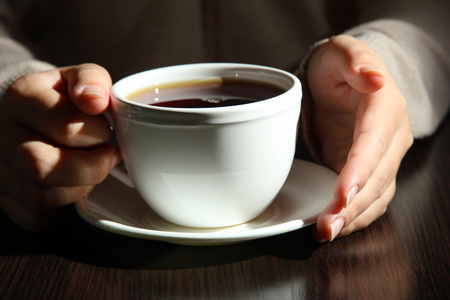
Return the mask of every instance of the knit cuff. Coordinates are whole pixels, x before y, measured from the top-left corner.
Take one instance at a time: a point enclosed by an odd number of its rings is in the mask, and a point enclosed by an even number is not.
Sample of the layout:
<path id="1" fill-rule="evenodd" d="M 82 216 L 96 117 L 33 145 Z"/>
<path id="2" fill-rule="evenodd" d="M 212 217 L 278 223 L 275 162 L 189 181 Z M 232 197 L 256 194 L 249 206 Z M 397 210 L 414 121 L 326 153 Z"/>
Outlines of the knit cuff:
<path id="1" fill-rule="evenodd" d="M 312 55 L 316 49 L 329 41 L 329 39 L 323 39 L 313 44 L 310 48 L 308 52 L 301 62 L 299 68 L 295 71 L 295 75 L 299 77 L 302 83 L 303 94 L 302 101 L 302 105 L 300 117 L 300 133 L 302 136 L 311 157 L 317 162 L 322 162 L 322 153 L 320 144 L 317 139 L 313 131 L 313 120 L 314 108 L 313 101 L 309 87 L 307 76 L 307 71 L 309 62 Z"/>

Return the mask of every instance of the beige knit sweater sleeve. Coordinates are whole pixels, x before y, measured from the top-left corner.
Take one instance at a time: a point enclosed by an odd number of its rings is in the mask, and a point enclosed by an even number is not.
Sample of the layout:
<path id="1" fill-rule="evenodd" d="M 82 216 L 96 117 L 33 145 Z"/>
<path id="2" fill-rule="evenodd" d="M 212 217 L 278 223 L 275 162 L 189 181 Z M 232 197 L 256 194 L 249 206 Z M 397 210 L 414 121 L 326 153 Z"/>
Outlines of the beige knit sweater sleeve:
<path id="1" fill-rule="evenodd" d="M 25 47 L 11 38 L 8 30 L 5 25 L 7 25 L 12 22 L 12 17 L 4 1 L 0 0 L 0 78 L 0 102 L 8 87 L 16 80 L 20 77 L 26 74 L 36 72 L 42 71 L 55 67 L 50 64 L 35 59 L 31 52 Z"/>
<path id="2" fill-rule="evenodd" d="M 406 1 L 378 0 L 376 1 L 359 1 L 362 24 L 343 32 L 343 34 L 351 35 L 370 46 L 380 57 L 386 65 L 407 101 L 407 106 L 413 134 L 416 139 L 433 134 L 448 112 L 450 103 L 450 0 L 412 0 Z M 304 134 L 313 153 L 317 158 L 318 145 L 315 145 L 314 137 L 311 131 L 311 104 L 306 103 L 305 108 L 303 112 Z M 300 71 L 304 73 L 307 66 L 302 66 Z M 311 52 L 320 44 L 313 45 Z M 303 62 L 307 64 L 307 59 Z"/>
<path id="3" fill-rule="evenodd" d="M 370 46 L 383 60 L 392 74 L 408 103 L 408 110 L 412 126 L 413 133 L 416 138 L 433 134 L 450 108 L 450 0 L 356 0 L 358 19 L 361 25 L 342 32 L 356 37 Z M 0 101 L 8 86 L 23 74 L 45 70 L 54 67 L 50 64 L 42 61 L 36 60 L 28 49 L 11 38 L 7 28 L 15 28 L 11 24 L 12 18 L 5 5 L 6 0 L 0 0 Z M 20 4 L 25 7 L 34 0 L 21 0 Z M 302 110 L 304 120 L 308 120 L 308 109 Z M 346 0 L 333 0 L 337 2 Z M 324 0 L 322 6 L 326 5 Z"/>
<path id="4" fill-rule="evenodd" d="M 378 20 L 369 22 L 345 32 L 354 36 L 371 47 L 382 59 L 392 75 L 407 101 L 407 106 L 414 137 L 418 138 L 430 135 L 435 131 L 449 110 L 450 100 L 450 1 L 424 1 L 413 0 L 409 1 L 400 1 L 396 6 L 390 2 L 374 1 L 379 5 L 387 5 L 383 8 L 371 6 L 367 17 Z"/>

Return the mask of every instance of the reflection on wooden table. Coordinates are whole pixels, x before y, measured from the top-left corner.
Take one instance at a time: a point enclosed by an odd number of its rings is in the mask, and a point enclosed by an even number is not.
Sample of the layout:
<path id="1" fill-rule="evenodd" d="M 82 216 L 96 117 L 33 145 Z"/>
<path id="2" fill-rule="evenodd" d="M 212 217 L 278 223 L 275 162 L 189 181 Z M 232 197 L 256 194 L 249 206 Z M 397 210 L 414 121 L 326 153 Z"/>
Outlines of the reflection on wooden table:
<path id="1" fill-rule="evenodd" d="M 366 229 L 330 243 L 319 244 L 312 239 L 310 227 L 285 234 L 226 246 L 200 247 L 183 246 L 122 236 L 100 230 L 82 221 L 74 211 L 61 226 L 45 233 L 35 234 L 24 232 L 13 226 L 1 212 L 0 217 L 0 299 L 141 299 L 145 298 L 250 299 L 448 299 L 450 295 L 449 245 L 450 227 L 450 154 L 450 118 L 447 119 L 435 136 L 415 143 L 403 161 L 398 177 L 397 193 L 386 214 Z"/>

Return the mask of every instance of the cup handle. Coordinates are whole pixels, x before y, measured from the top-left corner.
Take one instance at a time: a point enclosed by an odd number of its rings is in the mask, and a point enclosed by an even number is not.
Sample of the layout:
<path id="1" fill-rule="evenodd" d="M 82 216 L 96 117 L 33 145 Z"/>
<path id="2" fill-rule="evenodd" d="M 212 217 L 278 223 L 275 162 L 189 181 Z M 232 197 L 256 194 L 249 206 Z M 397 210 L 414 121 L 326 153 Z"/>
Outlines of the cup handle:
<path id="1" fill-rule="evenodd" d="M 123 164 L 119 164 L 119 165 L 111 169 L 109 173 L 111 175 L 118 180 L 129 187 L 134 188 L 134 185 L 124 165 Z M 112 130 L 113 128 L 114 130 L 114 125 L 112 114 L 110 110 L 110 108 L 109 108 L 102 113 L 103 117 L 107 120 Z"/>
<path id="2" fill-rule="evenodd" d="M 121 164 L 118 165 L 110 170 L 109 174 L 129 187 L 133 188 L 135 187 L 125 167 Z"/>
<path id="3" fill-rule="evenodd" d="M 111 109 L 109 106 L 102 114 L 102 116 L 106 119 L 109 124 L 111 128 L 115 128 L 114 127 L 113 123 L 114 124 L 112 115 L 111 110 Z"/>

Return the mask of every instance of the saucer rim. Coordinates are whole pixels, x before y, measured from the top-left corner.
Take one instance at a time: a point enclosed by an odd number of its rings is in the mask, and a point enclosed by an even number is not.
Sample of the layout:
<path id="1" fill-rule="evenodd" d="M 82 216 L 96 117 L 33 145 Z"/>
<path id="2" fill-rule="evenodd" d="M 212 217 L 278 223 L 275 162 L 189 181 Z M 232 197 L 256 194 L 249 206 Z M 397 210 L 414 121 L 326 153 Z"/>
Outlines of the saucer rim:
<path id="1" fill-rule="evenodd" d="M 117 234 L 136 238 L 161 241 L 175 244 L 188 245 L 217 245 L 234 243 L 278 235 L 286 233 L 306 227 L 315 223 L 319 213 L 315 213 L 307 216 L 301 219 L 288 220 L 277 224 L 265 226 L 239 231 L 188 232 L 182 231 L 169 231 L 138 227 L 125 224 L 120 221 L 98 217 L 95 213 L 87 207 L 87 201 L 91 200 L 93 196 L 89 195 L 86 198 L 76 203 L 75 206 L 77 212 L 83 220 L 92 225 L 103 230 Z M 306 167 L 316 169 L 316 172 L 323 172 L 328 173 L 328 178 L 334 178 L 333 182 L 329 182 L 331 189 L 337 176 L 333 171 L 318 164 L 303 160 L 298 159 L 294 159 L 292 168 L 304 168 Z M 258 217 L 248 222 L 234 226 L 226 227 L 230 229 L 249 224 L 260 218 Z M 322 199 L 324 205 L 332 199 Z M 216 230 L 223 230 L 227 228 L 219 228 Z M 147 210 L 153 212 L 149 206 Z M 172 224 L 175 228 L 179 225 Z M 266 211 L 272 208 L 272 204 Z"/>

